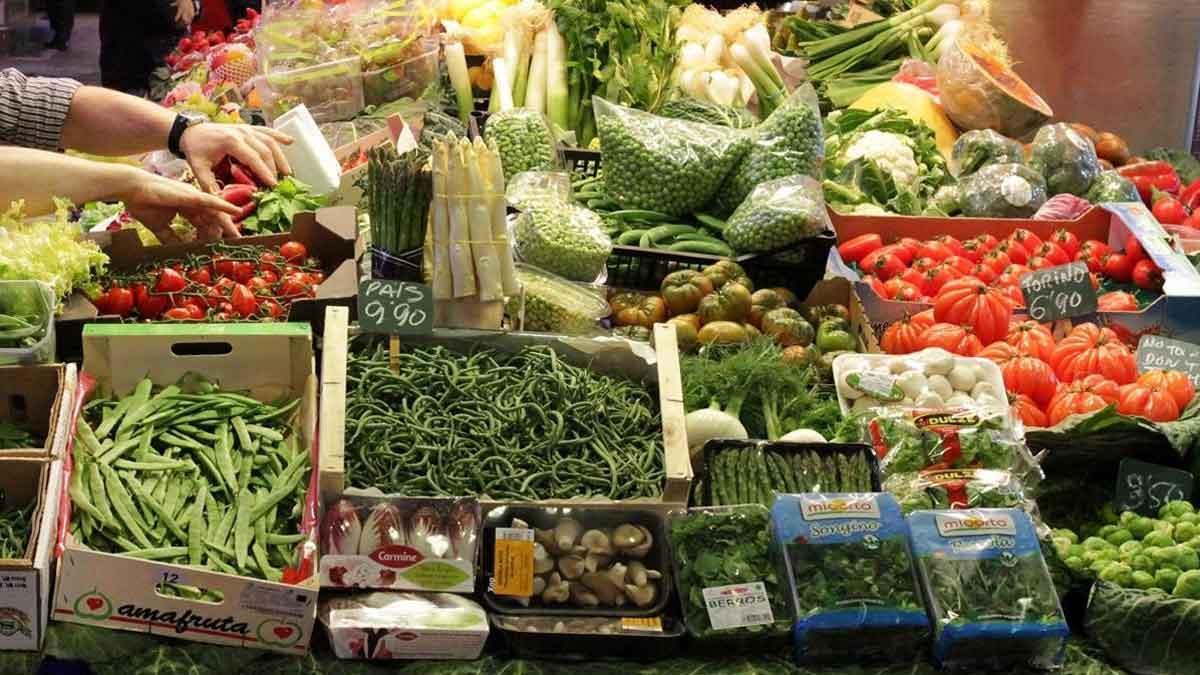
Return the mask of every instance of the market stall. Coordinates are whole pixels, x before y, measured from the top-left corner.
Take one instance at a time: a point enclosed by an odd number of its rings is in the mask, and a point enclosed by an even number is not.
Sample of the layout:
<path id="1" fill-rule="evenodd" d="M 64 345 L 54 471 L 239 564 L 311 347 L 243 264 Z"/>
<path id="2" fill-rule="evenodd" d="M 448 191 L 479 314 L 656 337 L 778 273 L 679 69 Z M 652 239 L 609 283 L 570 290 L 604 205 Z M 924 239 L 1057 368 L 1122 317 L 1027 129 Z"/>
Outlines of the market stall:
<path id="1" fill-rule="evenodd" d="M 831 674 L 968 672 L 1193 675 L 1200 604 L 1200 520 L 1193 497 L 1200 438 L 1200 331 L 1191 308 L 1200 293 L 1200 161 L 1174 148 L 1130 148 L 1119 132 L 1064 119 L 1019 75 L 1056 64 L 1013 63 L 986 1 L 813 2 L 789 12 L 713 8 L 675 0 L 356 0 L 348 2 L 272 2 L 228 33 L 193 33 L 169 57 L 157 94 L 165 107 L 206 113 L 214 124 L 268 124 L 294 136 L 286 151 L 295 173 L 269 188 L 232 159 L 216 167 L 222 197 L 239 208 L 240 239 L 202 243 L 182 217 L 172 227 L 185 241 L 163 245 L 116 203 L 62 204 L 54 218 L 26 219 L 16 204 L 0 221 L 0 596 L 2 672 L 33 672 L 41 661 L 100 672 L 767 673 Z M 121 160 L 188 182 L 187 163 L 153 155 Z"/>

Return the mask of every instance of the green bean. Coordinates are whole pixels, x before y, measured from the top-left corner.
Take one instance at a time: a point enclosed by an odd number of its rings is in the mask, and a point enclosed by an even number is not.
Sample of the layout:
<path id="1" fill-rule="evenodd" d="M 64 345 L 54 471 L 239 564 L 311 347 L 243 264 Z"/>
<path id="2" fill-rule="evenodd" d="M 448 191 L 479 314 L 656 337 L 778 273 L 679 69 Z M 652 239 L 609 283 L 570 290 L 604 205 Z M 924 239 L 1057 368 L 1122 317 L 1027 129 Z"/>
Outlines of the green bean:
<path id="1" fill-rule="evenodd" d="M 196 565 L 202 565 L 204 549 L 203 544 L 206 533 L 206 522 L 204 516 L 204 509 L 207 499 L 207 486 L 205 482 L 201 481 L 195 508 L 192 509 L 187 533 L 189 564 Z"/>
<path id="2" fill-rule="evenodd" d="M 248 551 L 253 534 L 253 527 L 251 515 L 256 500 L 253 494 L 247 491 L 237 495 L 237 507 L 234 525 L 234 551 L 236 555 L 237 568 L 244 569 L 246 565 Z"/>
<path id="3" fill-rule="evenodd" d="M 189 553 L 187 547 L 177 546 L 168 547 L 152 548 L 148 547 L 141 549 L 126 551 L 122 554 L 130 557 L 139 558 L 150 560 L 167 560 L 184 557 Z"/>
<path id="4" fill-rule="evenodd" d="M 144 523 L 140 512 L 133 502 L 119 477 L 114 470 L 102 464 L 97 464 L 98 469 L 104 478 L 104 483 L 116 514 L 120 519 L 119 523 L 134 539 L 142 548 L 153 548 L 145 530 L 150 528 Z"/>

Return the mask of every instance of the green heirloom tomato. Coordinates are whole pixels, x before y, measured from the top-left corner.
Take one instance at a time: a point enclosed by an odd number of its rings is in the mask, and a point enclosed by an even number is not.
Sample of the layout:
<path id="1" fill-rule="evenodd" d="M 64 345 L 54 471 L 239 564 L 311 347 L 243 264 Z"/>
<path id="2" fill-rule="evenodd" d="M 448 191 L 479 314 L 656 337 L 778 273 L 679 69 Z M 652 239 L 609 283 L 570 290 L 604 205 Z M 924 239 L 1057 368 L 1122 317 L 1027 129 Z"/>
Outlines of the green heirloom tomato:
<path id="1" fill-rule="evenodd" d="M 856 341 L 850 333 L 844 330 L 829 328 L 830 324 L 826 322 L 817 333 L 816 344 L 821 351 L 853 351 L 856 347 Z"/>
<path id="2" fill-rule="evenodd" d="M 805 346 L 812 344 L 814 336 L 812 325 L 808 322 L 795 310 L 786 307 L 772 310 L 763 315 L 762 324 L 763 333 L 772 337 L 781 345 L 785 347 L 798 345 Z M 837 351 L 837 349 L 825 349 L 818 346 L 822 351 Z"/>
<path id="3" fill-rule="evenodd" d="M 671 314 L 676 315 L 690 313 L 696 311 L 702 298 L 713 292 L 714 288 L 710 279 L 693 270 L 680 270 L 667 275 L 660 286 L 660 292 Z"/>

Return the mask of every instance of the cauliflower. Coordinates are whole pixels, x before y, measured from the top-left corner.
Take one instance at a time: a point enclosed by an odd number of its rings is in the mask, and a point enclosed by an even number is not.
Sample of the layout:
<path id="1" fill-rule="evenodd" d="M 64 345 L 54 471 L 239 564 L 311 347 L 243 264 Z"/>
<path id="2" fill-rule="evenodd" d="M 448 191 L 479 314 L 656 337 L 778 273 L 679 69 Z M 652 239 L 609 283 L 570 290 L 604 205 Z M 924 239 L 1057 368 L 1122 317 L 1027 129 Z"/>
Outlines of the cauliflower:
<path id="1" fill-rule="evenodd" d="M 870 130 L 860 134 L 844 151 L 844 158 L 848 161 L 863 159 L 874 161 L 891 176 L 898 190 L 907 189 L 915 183 L 920 173 L 911 142 L 907 137 L 898 134 L 876 130 Z"/>

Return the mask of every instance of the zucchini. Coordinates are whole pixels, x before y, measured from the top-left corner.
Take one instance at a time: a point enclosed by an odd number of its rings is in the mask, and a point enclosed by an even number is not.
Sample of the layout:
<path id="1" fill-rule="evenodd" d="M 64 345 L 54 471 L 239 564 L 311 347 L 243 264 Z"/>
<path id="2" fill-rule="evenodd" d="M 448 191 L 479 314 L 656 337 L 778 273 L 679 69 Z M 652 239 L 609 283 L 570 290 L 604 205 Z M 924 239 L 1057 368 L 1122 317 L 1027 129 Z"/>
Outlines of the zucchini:
<path id="1" fill-rule="evenodd" d="M 667 247 L 671 251 L 698 253 L 727 257 L 731 257 L 733 253 L 732 249 L 726 244 L 718 242 L 700 241 L 694 241 L 682 240 Z"/>
<path id="2" fill-rule="evenodd" d="M 618 245 L 637 245 L 644 234 L 648 231 L 644 229 L 633 229 L 624 232 L 619 235 L 615 243 Z"/>

